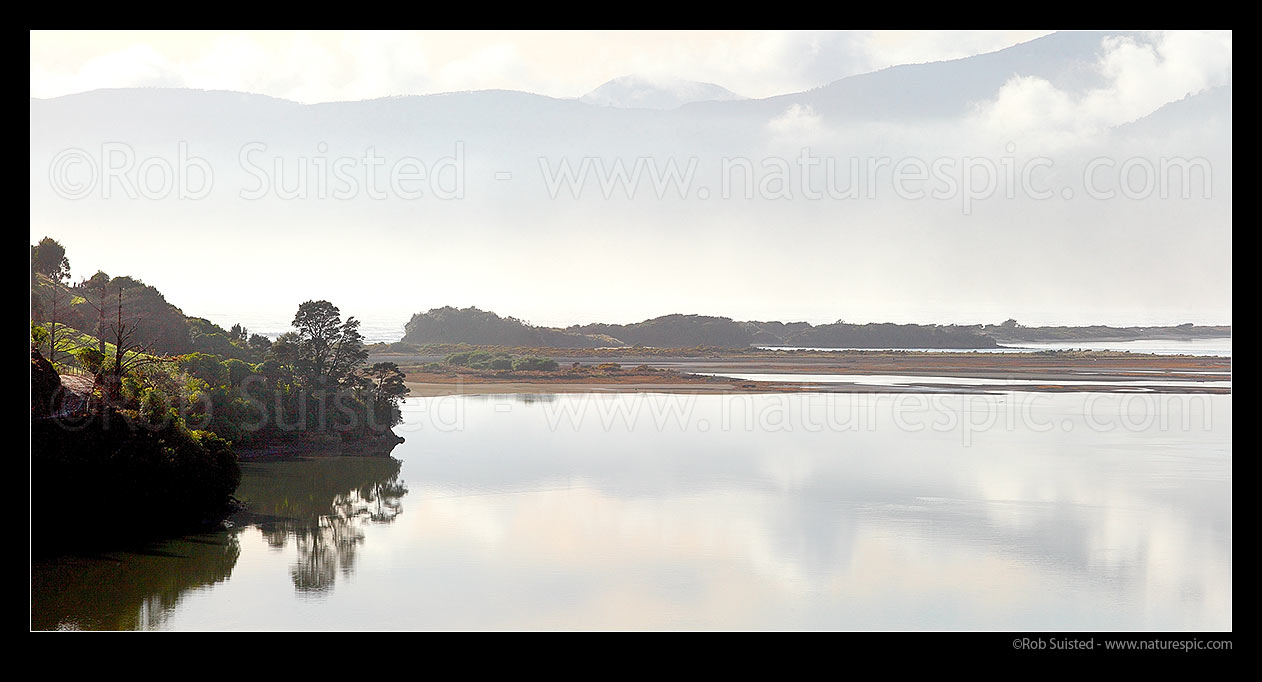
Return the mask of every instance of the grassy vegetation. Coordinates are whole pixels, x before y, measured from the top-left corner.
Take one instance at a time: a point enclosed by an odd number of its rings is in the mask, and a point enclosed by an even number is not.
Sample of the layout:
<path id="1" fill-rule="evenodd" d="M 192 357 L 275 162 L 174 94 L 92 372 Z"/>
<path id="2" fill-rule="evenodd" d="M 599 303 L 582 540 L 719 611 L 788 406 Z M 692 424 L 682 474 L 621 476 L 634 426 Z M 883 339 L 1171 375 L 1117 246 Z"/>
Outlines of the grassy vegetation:
<path id="1" fill-rule="evenodd" d="M 452 367 L 462 367 L 477 370 L 516 371 L 538 371 L 547 372 L 556 371 L 560 365 L 553 359 L 532 355 L 521 357 L 515 357 L 511 354 L 501 353 L 485 350 L 470 350 L 449 354 L 444 360 L 443 364 Z"/>
<path id="2" fill-rule="evenodd" d="M 754 347 L 746 348 L 734 348 L 707 346 L 671 348 L 663 348 L 632 346 L 609 348 L 583 348 L 565 349 L 533 347 L 458 344 L 410 344 L 396 343 L 365 346 L 372 356 L 396 358 L 403 363 L 415 358 L 443 358 L 459 354 L 480 352 L 495 357 L 526 357 L 530 356 L 603 359 L 643 358 L 812 358 L 841 360 L 847 357 L 962 357 L 990 357 L 994 354 L 973 350 L 769 350 Z M 1126 351 L 1045 350 L 1029 354 L 1047 356 L 1085 354 L 1100 358 L 1134 356 Z M 391 347 L 399 347 L 394 351 L 386 351 Z"/>
<path id="3" fill-rule="evenodd" d="M 462 377 L 466 379 L 493 378 L 498 380 L 518 378 L 524 379 L 579 380 L 596 378 L 625 379 L 637 376 L 679 374 L 672 370 L 657 368 L 646 365 L 626 367 L 614 362 L 604 362 L 593 364 L 574 362 L 563 365 L 554 359 L 537 356 L 529 356 L 511 358 L 490 352 L 452 353 L 455 362 L 434 362 L 400 367 L 408 375 L 436 375 L 449 378 Z"/>
<path id="4" fill-rule="evenodd" d="M 52 366 L 60 374 L 78 375 L 91 377 L 106 371 L 115 363 L 117 351 L 115 344 L 106 341 L 104 355 L 100 350 L 101 344 L 96 336 L 71 327 L 61 326 L 58 331 L 57 360 Z M 176 385 L 180 383 L 179 356 L 169 357 L 134 351 L 130 351 L 123 357 L 130 369 L 122 385 L 124 389 L 133 385 Z M 46 343 L 47 333 L 42 326 L 32 323 L 32 346 L 39 347 L 41 337 Z"/>

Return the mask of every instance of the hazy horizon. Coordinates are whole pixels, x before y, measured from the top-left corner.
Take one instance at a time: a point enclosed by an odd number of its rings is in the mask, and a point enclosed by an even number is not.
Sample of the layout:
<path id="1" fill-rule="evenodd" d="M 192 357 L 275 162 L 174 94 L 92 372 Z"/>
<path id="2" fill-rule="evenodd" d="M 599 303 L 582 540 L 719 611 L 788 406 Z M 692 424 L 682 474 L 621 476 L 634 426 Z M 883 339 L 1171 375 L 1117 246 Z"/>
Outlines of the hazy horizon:
<path id="1" fill-rule="evenodd" d="M 714 32 L 688 37 L 639 32 L 604 35 L 605 51 L 580 32 L 441 35 L 156 34 L 106 31 L 59 53 L 65 35 L 31 33 L 31 240 L 49 235 L 65 244 L 76 281 L 99 270 L 142 278 L 189 314 L 215 319 L 227 307 L 241 315 L 286 320 L 300 301 L 326 298 L 360 319 L 399 320 L 441 306 L 476 307 L 544 326 L 633 322 L 673 313 L 806 322 L 995 323 L 1011 317 L 1026 325 L 1118 325 L 1231 324 L 1231 32 L 1059 33 L 1031 32 L 890 32 Z M 625 74 L 647 79 L 604 92 L 600 107 L 577 99 Z M 747 99 L 688 102 L 714 93 L 684 82 L 713 83 Z M 290 102 L 187 89 L 219 85 Z M 352 191 L 339 197 L 337 167 L 345 160 Z M 304 54 L 312 69 L 289 68 Z M 435 91 L 455 94 L 390 100 Z M 571 71 L 549 70 L 569 57 Z"/>
<path id="2" fill-rule="evenodd" d="M 130 87 L 170 87 L 247 92 L 307 103 L 358 101 L 387 97 L 501 89 L 530 92 L 558 98 L 578 98 L 615 79 L 631 75 L 660 82 L 678 79 L 717 84 L 746 97 L 761 98 L 805 90 L 842 78 L 901 64 L 957 59 L 993 51 L 1047 35 L 1051 31 L 925 31 L 887 30 L 879 31 L 120 31 L 31 31 L 31 98 L 45 99 L 105 88 Z M 323 69 L 301 68 L 315 62 Z"/>

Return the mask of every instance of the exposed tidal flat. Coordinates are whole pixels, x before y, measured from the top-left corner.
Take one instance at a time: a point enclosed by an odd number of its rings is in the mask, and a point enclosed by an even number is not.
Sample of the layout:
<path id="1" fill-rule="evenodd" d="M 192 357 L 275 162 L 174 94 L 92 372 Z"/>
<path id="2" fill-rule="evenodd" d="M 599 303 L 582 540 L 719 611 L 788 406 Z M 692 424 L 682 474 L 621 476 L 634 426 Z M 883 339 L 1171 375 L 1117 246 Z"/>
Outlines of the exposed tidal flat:
<path id="1" fill-rule="evenodd" d="M 603 352 L 556 356 L 557 370 L 543 372 L 473 370 L 420 358 L 400 361 L 413 396 L 490 393 L 639 392 L 711 393 L 788 392 L 919 392 L 1000 393 L 1015 389 L 1044 392 L 1078 392 L 1231 393 L 1231 357 L 1194 355 L 1161 355 L 1112 351 L 1053 351 L 1003 354 L 995 353 L 927 351 L 790 351 L 706 349 L 608 349 Z"/>
<path id="2" fill-rule="evenodd" d="M 238 496 L 247 507 L 230 529 L 91 556 L 65 557 L 32 565 L 32 627 L 110 629 L 977 629 L 1228 630 L 1232 629 L 1231 395 L 1197 394 L 1044 393 L 1012 391 L 999 395 L 585 393 L 424 397 L 406 399 L 393 458 L 325 458 L 243 464 Z"/>

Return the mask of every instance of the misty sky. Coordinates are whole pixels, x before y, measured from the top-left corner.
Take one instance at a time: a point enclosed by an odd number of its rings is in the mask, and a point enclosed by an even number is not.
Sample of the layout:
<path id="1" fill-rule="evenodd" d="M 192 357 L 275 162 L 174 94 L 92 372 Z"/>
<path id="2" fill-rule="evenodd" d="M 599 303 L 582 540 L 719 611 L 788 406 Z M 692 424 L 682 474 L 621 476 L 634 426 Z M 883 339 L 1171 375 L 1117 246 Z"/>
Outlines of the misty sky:
<path id="1" fill-rule="evenodd" d="M 739 319 L 992 323 L 1011 317 L 1030 324 L 1231 323 L 1231 32 L 1157 32 L 1089 36 L 1030 31 L 722 32 L 31 32 L 31 239 L 51 235 L 67 245 L 76 280 L 98 270 L 136 276 L 158 287 L 187 313 L 231 325 L 231 316 L 284 319 L 303 299 L 327 298 L 360 316 L 400 325 L 412 313 L 444 305 L 474 305 L 541 324 L 629 322 L 674 312 L 726 315 Z M 792 162 L 805 150 L 834 161 L 980 159 L 1017 168 L 1053 162 L 1033 175 L 1052 199 L 996 195 L 965 207 L 958 196 L 914 200 L 888 192 L 840 200 L 809 200 L 794 174 L 795 196 L 760 193 L 756 199 L 717 200 L 721 161 L 732 157 Z M 465 180 L 460 201 L 404 198 L 375 199 L 361 189 L 352 199 L 242 197 L 260 171 L 241 162 L 241 151 L 256 142 L 267 146 L 254 162 L 276 169 L 277 186 L 292 183 L 298 169 L 318 177 L 332 160 L 381 153 L 387 165 L 412 156 L 431 165 L 461 149 Z M 91 157 L 72 172 L 105 166 L 106 145 L 123 144 L 140 160 L 198 157 L 214 168 L 214 190 L 191 201 L 104 196 L 101 187 L 73 198 L 54 185 L 67 151 Z M 550 196 L 543 167 L 586 160 L 698 161 L 697 180 L 686 197 L 654 198 L 650 187 L 633 197 Z M 537 98 L 449 96 L 361 103 L 369 98 L 504 89 L 572 100 L 616 77 L 635 74 L 664 87 L 679 79 L 713 83 L 759 101 L 708 103 L 666 111 L 609 108 Z M 1204 196 L 1091 199 L 1081 188 L 1084 169 L 1105 158 L 1104 182 L 1132 159 L 1157 164 L 1167 158 L 1202 159 L 1213 175 Z M 299 103 L 152 90 L 92 94 L 101 88 L 181 88 L 255 93 Z M 884 72 L 834 83 L 895 65 L 962 59 L 943 72 Z M 985 54 L 1022 43 L 1028 48 L 997 64 Z M 891 183 L 889 166 L 862 182 Z"/>
<path id="2" fill-rule="evenodd" d="M 746 97 L 764 97 L 816 87 L 844 77 L 894 65 L 959 58 L 999 49 L 1049 33 L 1048 31 L 562 31 L 236 32 L 36 31 L 31 34 L 31 96 L 45 98 L 102 88 L 133 87 L 177 87 L 252 92 L 308 103 L 485 89 L 521 90 L 561 98 L 578 97 L 613 78 L 630 74 L 716 83 Z"/>

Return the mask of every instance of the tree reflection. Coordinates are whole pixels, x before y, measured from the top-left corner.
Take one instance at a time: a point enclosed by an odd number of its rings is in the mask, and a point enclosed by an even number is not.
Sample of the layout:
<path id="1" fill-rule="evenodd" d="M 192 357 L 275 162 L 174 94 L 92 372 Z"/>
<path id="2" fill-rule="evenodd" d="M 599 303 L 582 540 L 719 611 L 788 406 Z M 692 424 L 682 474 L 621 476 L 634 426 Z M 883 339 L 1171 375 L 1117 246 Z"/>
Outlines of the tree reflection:
<path id="1" fill-rule="evenodd" d="M 357 548 L 364 540 L 364 526 L 391 523 L 402 511 L 401 499 L 408 491 L 398 477 L 401 462 L 392 458 L 327 458 L 247 467 L 239 495 L 255 515 L 269 547 L 285 548 L 292 537 L 298 556 L 290 571 L 292 580 L 299 593 L 326 593 L 333 588 L 338 574 L 349 576 L 354 570 Z"/>
<path id="2" fill-rule="evenodd" d="M 298 555 L 289 572 L 299 593 L 322 594 L 331 590 L 339 573 L 346 577 L 354 571 L 357 549 L 364 540 L 367 525 L 392 523 L 402 512 L 401 499 L 408 491 L 399 478 L 401 461 L 391 458 L 367 457 L 338 457 L 243 465 L 243 479 L 237 493 L 248 509 L 233 520 L 240 526 L 257 525 L 271 548 L 282 549 L 293 539 Z M 32 629 L 68 628 L 120 630 L 161 628 L 188 591 L 228 579 L 241 552 L 239 533 L 235 530 L 186 537 L 147 545 L 135 550 L 96 555 L 63 557 L 32 564 Z"/>
<path id="3" fill-rule="evenodd" d="M 64 628 L 111 630 L 151 629 L 161 627 L 183 596 L 191 590 L 225 580 L 230 576 L 240 554 L 240 547 L 236 533 L 220 532 L 154 543 L 133 551 L 121 551 L 91 556 L 68 556 L 32 564 L 31 596 L 32 630 Z"/>

